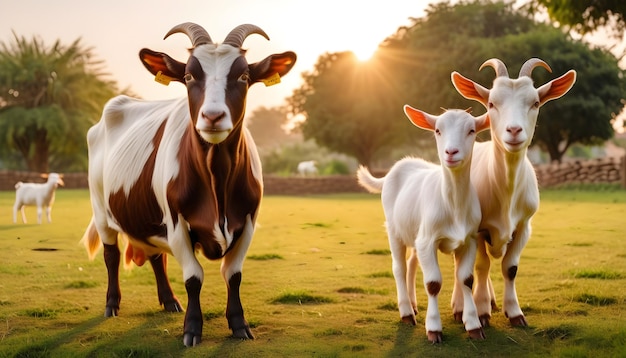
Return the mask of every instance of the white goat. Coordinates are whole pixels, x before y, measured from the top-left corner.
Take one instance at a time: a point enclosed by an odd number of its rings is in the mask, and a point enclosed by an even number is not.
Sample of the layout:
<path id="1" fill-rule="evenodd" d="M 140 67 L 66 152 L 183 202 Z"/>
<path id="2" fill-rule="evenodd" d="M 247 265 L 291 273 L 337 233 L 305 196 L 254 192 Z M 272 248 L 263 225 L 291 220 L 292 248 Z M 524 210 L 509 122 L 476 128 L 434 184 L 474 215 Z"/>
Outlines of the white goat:
<path id="1" fill-rule="evenodd" d="M 308 161 L 304 161 L 299 163 L 297 167 L 297 169 L 298 173 L 302 176 L 306 176 L 310 174 L 312 175 L 318 173 L 318 170 L 316 166 L 316 161 L 312 160 Z"/>
<path id="2" fill-rule="evenodd" d="M 475 301 L 482 324 L 488 327 L 492 308 L 497 309 L 493 285 L 489 276 L 491 258 L 502 258 L 501 270 L 504 280 L 503 312 L 513 326 L 527 326 L 527 322 L 519 305 L 514 283 L 522 250 L 531 235 L 530 220 L 539 207 L 538 185 L 534 170 L 526 154 L 534 134 L 539 108 L 548 101 L 559 98 L 569 91 L 576 79 L 576 72 L 571 70 L 562 76 L 535 89 L 530 72 L 539 65 L 551 72 L 550 68 L 543 60 L 532 58 L 523 65 L 517 79 L 510 79 L 504 63 L 497 59 L 487 60 L 479 69 L 490 66 L 495 69 L 497 75 L 491 91 L 453 71 L 451 76 L 453 84 L 460 94 L 469 99 L 477 100 L 487 108 L 491 123 L 492 141 L 477 144 L 474 149 L 474 158 L 471 169 L 471 180 L 478 193 L 482 215 L 477 244 Z"/>
<path id="3" fill-rule="evenodd" d="M 27 183 L 19 182 L 15 184 L 16 194 L 16 198 L 13 210 L 13 222 L 17 223 L 17 211 L 21 209 L 21 214 L 23 223 L 27 223 L 24 206 L 29 205 L 37 205 L 37 212 L 38 224 L 41 224 L 43 207 L 46 207 L 48 223 L 51 223 L 51 211 L 55 196 L 55 191 L 58 185 L 64 186 L 62 176 L 56 173 L 41 174 L 42 178 L 47 178 L 47 183 Z"/>
<path id="4" fill-rule="evenodd" d="M 393 273 L 396 281 L 398 304 L 402 321 L 415 326 L 417 309 L 415 293 L 415 268 L 418 255 L 423 275 L 423 281 L 428 297 L 425 327 L 429 341 L 437 343 L 442 341 L 442 326 L 437 299 L 442 283 L 442 277 L 437 258 L 437 251 L 454 254 L 456 282 L 464 282 L 455 287 L 452 300 L 455 318 L 460 311 L 465 327 L 472 339 L 484 339 L 484 334 L 472 297 L 473 270 L 476 248 L 475 238 L 480 220 L 480 209 L 477 195 L 470 183 L 470 165 L 476 133 L 489 128 L 489 117 L 485 114 L 476 118 L 462 110 L 449 110 L 437 117 L 405 105 L 405 113 L 416 126 L 434 132 L 441 165 L 437 165 L 418 158 L 405 158 L 397 162 L 384 178 L 374 178 L 365 167 L 361 166 L 357 172 L 359 184 L 371 192 L 381 194 L 392 258 Z M 407 276 L 406 248 L 412 249 Z"/>

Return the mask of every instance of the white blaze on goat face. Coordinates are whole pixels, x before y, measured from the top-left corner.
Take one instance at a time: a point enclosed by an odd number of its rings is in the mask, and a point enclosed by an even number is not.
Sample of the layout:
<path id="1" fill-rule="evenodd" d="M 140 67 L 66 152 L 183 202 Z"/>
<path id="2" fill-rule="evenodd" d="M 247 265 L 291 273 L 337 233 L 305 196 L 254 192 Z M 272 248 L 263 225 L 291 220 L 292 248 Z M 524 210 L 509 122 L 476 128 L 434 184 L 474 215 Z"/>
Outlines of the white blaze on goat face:
<path id="1" fill-rule="evenodd" d="M 245 86 L 244 92 L 249 84 L 239 81 L 242 74 L 247 73 L 247 63 L 243 57 L 241 49 L 225 44 L 218 45 L 212 44 L 206 44 L 194 49 L 186 68 L 186 83 L 188 87 L 191 113 L 196 129 L 203 139 L 212 144 L 217 144 L 226 139 L 233 128 L 233 119 L 235 115 L 232 111 L 240 112 L 244 109 L 238 105 L 235 109 L 231 103 L 240 104 L 239 98 L 229 99 L 226 94 L 239 93 L 239 91 L 230 91 L 229 85 L 235 75 L 236 86 Z"/>

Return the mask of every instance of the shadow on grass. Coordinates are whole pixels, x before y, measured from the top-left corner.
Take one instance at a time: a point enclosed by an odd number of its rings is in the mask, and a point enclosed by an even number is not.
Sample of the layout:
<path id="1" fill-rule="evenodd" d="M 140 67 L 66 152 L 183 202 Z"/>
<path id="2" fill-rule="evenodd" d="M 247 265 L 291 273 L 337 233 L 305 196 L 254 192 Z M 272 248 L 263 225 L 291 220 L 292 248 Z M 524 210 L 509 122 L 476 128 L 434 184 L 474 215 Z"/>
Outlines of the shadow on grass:
<path id="1" fill-rule="evenodd" d="M 45 357 L 50 355 L 52 350 L 72 341 L 77 336 L 84 333 L 86 331 L 92 329 L 101 324 L 107 319 L 103 316 L 93 318 L 83 323 L 78 325 L 73 328 L 41 342 L 37 344 L 31 345 L 15 353 L 15 357 Z"/>

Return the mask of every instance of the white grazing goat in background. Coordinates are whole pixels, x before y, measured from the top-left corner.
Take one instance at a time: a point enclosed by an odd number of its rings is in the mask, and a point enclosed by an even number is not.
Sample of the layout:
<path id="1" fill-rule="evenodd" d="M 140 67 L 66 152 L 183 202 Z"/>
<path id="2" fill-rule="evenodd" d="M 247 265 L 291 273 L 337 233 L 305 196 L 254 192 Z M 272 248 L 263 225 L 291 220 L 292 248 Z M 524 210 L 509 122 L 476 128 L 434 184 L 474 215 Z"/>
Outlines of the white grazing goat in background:
<path id="1" fill-rule="evenodd" d="M 318 170 L 316 166 L 316 161 L 312 160 L 308 161 L 304 161 L 299 163 L 297 167 L 297 169 L 298 173 L 302 176 L 312 175 L 318 173 Z"/>
<path id="2" fill-rule="evenodd" d="M 489 59 L 479 69 L 489 66 L 494 68 L 497 76 L 490 90 L 454 72 L 450 76 L 455 87 L 465 98 L 477 100 L 487 108 L 490 119 L 492 140 L 477 144 L 474 149 L 474 158 L 471 169 L 471 180 L 478 193 L 482 215 L 477 244 L 475 301 L 482 324 L 488 327 L 492 308 L 496 309 L 495 293 L 489 275 L 491 258 L 502 258 L 501 270 L 504 280 L 503 312 L 513 326 L 527 326 L 527 322 L 519 305 L 515 285 L 515 279 L 522 250 L 531 235 L 531 219 L 540 204 L 537 180 L 533 167 L 527 156 L 527 149 L 530 145 L 534 134 L 539 108 L 548 101 L 559 98 L 569 91 L 576 79 L 576 72 L 572 70 L 538 88 L 534 87 L 531 75 L 533 68 L 540 66 L 551 72 L 550 67 L 542 60 L 534 58 L 527 61 L 521 68 L 517 79 L 510 79 L 504 63 L 498 59 Z"/>
<path id="3" fill-rule="evenodd" d="M 40 175 L 44 178 L 48 178 L 46 183 L 24 183 L 20 181 L 15 185 L 16 193 L 16 198 L 13 210 L 13 222 L 17 223 L 17 211 L 21 209 L 21 214 L 23 223 L 27 223 L 24 206 L 31 205 L 35 205 L 37 208 L 37 212 L 38 224 L 41 224 L 43 207 L 46 208 L 48 223 L 51 223 L 51 212 L 54 201 L 56 188 L 60 185 L 63 186 L 62 175 L 54 173 Z"/>
<path id="4" fill-rule="evenodd" d="M 415 293 L 415 250 L 418 256 L 423 275 L 423 281 L 428 297 L 428 302 L 425 325 L 429 342 L 438 343 L 442 341 L 442 327 L 437 298 L 442 285 L 442 277 L 437 258 L 437 251 L 454 254 L 456 282 L 463 282 L 463 286 L 455 287 L 452 300 L 454 313 L 461 312 L 465 328 L 472 339 L 484 339 L 484 334 L 472 297 L 473 269 L 476 250 L 475 238 L 480 220 L 480 208 L 477 195 L 470 183 L 470 167 L 473 146 L 477 133 L 490 127 L 487 114 L 475 118 L 464 110 L 449 110 L 437 117 L 405 105 L 405 113 L 416 126 L 434 132 L 441 166 L 418 158 L 404 158 L 395 164 L 384 178 L 374 178 L 363 165 L 357 171 L 359 184 L 372 193 L 380 193 L 386 220 L 386 226 L 392 257 L 392 264 L 397 290 L 398 305 L 402 321 L 415 326 L 417 309 Z M 411 249 L 412 255 L 409 261 L 409 275 L 407 276 L 406 248 Z"/>

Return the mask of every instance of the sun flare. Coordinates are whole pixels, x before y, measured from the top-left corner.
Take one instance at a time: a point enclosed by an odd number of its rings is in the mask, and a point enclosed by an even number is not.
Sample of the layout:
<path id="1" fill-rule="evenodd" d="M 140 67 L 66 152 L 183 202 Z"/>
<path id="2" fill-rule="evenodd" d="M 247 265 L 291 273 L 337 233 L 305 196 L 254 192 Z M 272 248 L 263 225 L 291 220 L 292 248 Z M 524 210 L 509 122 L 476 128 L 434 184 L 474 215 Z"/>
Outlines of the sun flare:
<path id="1" fill-rule="evenodd" d="M 378 46 L 373 46 L 370 44 L 363 44 L 356 47 L 351 50 L 359 61 L 362 62 L 366 62 L 370 60 L 373 56 L 376 51 Z"/>

